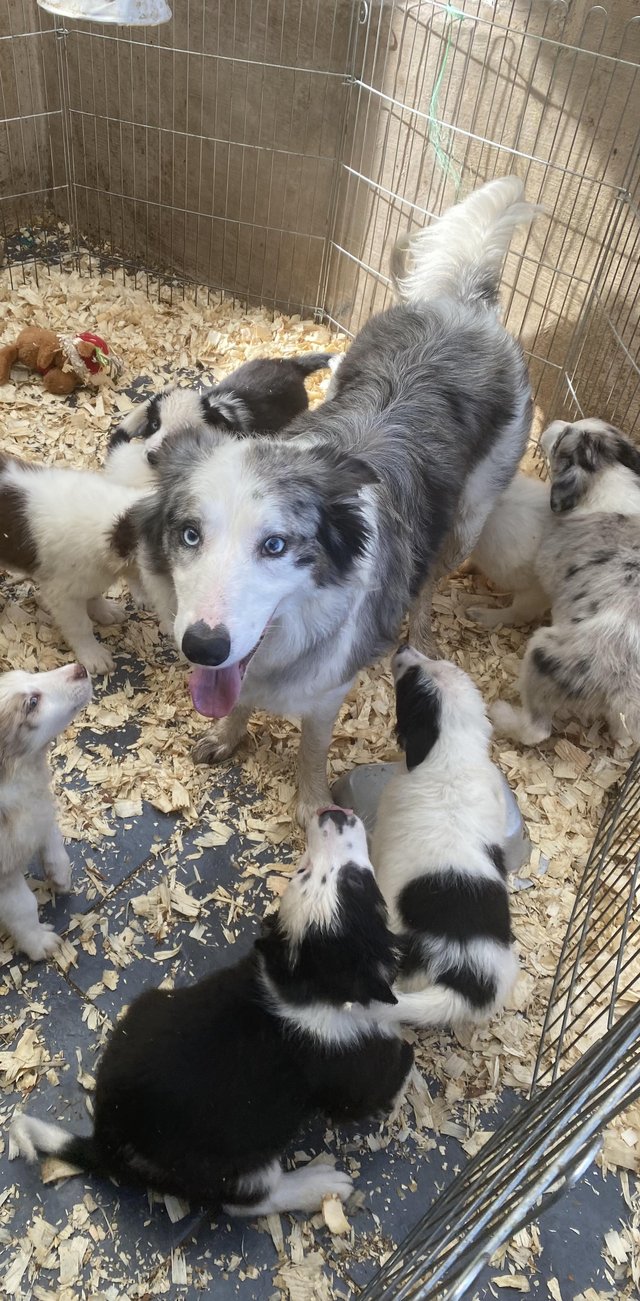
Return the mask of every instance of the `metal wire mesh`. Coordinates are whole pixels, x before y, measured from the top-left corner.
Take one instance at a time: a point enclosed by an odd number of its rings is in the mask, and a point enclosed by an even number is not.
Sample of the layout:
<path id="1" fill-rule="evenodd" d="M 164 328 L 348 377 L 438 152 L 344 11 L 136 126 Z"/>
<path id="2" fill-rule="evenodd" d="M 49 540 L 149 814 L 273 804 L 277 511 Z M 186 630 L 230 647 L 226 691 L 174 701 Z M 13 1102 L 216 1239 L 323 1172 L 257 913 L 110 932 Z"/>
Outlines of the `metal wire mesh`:
<path id="1" fill-rule="evenodd" d="M 640 913 L 636 913 L 640 878 L 640 758 L 638 754 L 601 820 L 576 898 L 553 985 L 536 1064 L 531 1101 L 518 1108 L 439 1198 L 362 1294 L 362 1301 L 410 1298 L 457 1301 L 465 1296 L 486 1261 L 509 1237 L 553 1202 L 588 1168 L 598 1152 L 601 1130 L 616 1114 L 640 1096 Z"/>
<path id="2" fill-rule="evenodd" d="M 0 211 L 12 261 L 30 261 L 45 248 L 51 261 L 72 259 L 81 269 L 133 273 L 152 293 L 192 282 L 274 308 L 313 314 L 350 331 L 388 302 L 387 253 L 398 232 L 420 225 L 486 178 L 515 169 L 550 216 L 515 246 L 504 271 L 507 323 L 523 339 L 542 416 L 598 413 L 634 431 L 640 420 L 639 319 L 636 268 L 640 251 L 639 172 L 640 14 L 630 0 L 605 8 L 581 0 L 548 4 L 545 0 L 461 0 L 456 6 L 437 0 L 180 0 L 171 23 L 147 31 L 51 19 L 30 0 L 13 0 L 0 16 Z"/>
<path id="3" fill-rule="evenodd" d="M 533 1077 L 532 1093 L 556 1080 L 571 1062 L 615 1024 L 624 1013 L 640 1003 L 640 911 L 638 907 L 640 887 L 640 753 L 629 768 L 617 797 L 611 800 L 598 829 L 576 896 L 552 988 Z"/>
<path id="4" fill-rule="evenodd" d="M 403 1301 L 404 1297 L 424 1301 L 462 1301 L 483 1266 L 499 1246 L 555 1200 L 586 1171 L 599 1150 L 599 1131 L 612 1116 L 640 1096 L 640 1005 L 636 1006 L 599 1042 L 586 1052 L 565 1076 L 515 1112 L 453 1182 L 361 1294 L 361 1301 Z"/>

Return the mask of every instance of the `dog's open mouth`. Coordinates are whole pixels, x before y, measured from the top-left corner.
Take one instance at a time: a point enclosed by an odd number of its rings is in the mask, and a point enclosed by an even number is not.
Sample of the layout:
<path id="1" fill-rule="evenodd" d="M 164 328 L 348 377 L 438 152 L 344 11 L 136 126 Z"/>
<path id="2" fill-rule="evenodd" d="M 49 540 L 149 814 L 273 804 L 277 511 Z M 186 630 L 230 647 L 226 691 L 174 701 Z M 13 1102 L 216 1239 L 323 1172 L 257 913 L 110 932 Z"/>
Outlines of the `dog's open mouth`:
<path id="1" fill-rule="evenodd" d="M 189 678 L 189 688 L 193 706 L 198 713 L 209 718 L 222 718 L 231 713 L 238 700 L 245 672 L 262 641 L 267 629 L 265 630 L 252 650 L 239 662 L 231 666 L 217 669 L 203 666 L 194 666 Z"/>

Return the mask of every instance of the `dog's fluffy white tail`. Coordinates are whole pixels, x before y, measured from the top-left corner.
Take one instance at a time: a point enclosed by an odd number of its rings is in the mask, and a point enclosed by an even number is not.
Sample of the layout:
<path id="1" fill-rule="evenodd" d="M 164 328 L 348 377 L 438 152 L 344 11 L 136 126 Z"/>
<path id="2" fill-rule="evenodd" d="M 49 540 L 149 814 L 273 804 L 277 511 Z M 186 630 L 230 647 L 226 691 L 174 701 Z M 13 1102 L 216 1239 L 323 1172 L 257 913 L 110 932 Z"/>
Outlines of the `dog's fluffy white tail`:
<path id="1" fill-rule="evenodd" d="M 523 183 L 515 176 L 507 176 L 489 182 L 423 230 L 400 241 L 393 250 L 391 264 L 394 285 L 401 300 L 409 304 L 445 295 L 462 302 L 483 301 L 496 303 L 503 263 L 514 231 L 518 225 L 530 223 L 542 209 L 524 199 Z M 410 269 L 405 269 L 405 253 L 410 257 Z"/>

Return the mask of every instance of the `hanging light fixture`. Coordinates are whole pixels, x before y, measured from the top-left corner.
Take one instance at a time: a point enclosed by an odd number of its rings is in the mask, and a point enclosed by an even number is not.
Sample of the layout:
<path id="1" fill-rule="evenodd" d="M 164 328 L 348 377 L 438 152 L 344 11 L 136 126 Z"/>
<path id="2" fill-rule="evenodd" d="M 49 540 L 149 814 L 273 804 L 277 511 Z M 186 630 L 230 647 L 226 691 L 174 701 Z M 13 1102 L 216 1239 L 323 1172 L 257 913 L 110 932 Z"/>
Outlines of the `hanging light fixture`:
<path id="1" fill-rule="evenodd" d="M 36 0 L 40 8 L 58 16 L 99 23 L 146 27 L 159 25 L 171 20 L 172 12 L 166 0 Z"/>

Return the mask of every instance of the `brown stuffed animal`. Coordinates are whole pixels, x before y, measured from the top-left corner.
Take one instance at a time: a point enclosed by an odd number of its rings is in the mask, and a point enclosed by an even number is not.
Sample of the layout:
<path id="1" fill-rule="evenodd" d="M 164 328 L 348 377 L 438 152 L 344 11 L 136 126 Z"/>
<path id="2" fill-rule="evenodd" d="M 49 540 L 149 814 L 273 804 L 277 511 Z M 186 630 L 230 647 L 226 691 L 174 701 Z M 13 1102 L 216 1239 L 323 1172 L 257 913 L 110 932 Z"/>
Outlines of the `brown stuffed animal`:
<path id="1" fill-rule="evenodd" d="M 53 394 L 60 395 L 70 394 L 81 384 L 99 384 L 107 374 L 116 379 L 122 368 L 121 362 L 100 337 L 88 332 L 72 336 L 60 336 L 51 330 L 29 327 L 22 330 L 14 343 L 0 348 L 0 385 L 8 383 L 12 366 L 17 364 L 38 372 L 42 377 L 44 389 Z"/>

